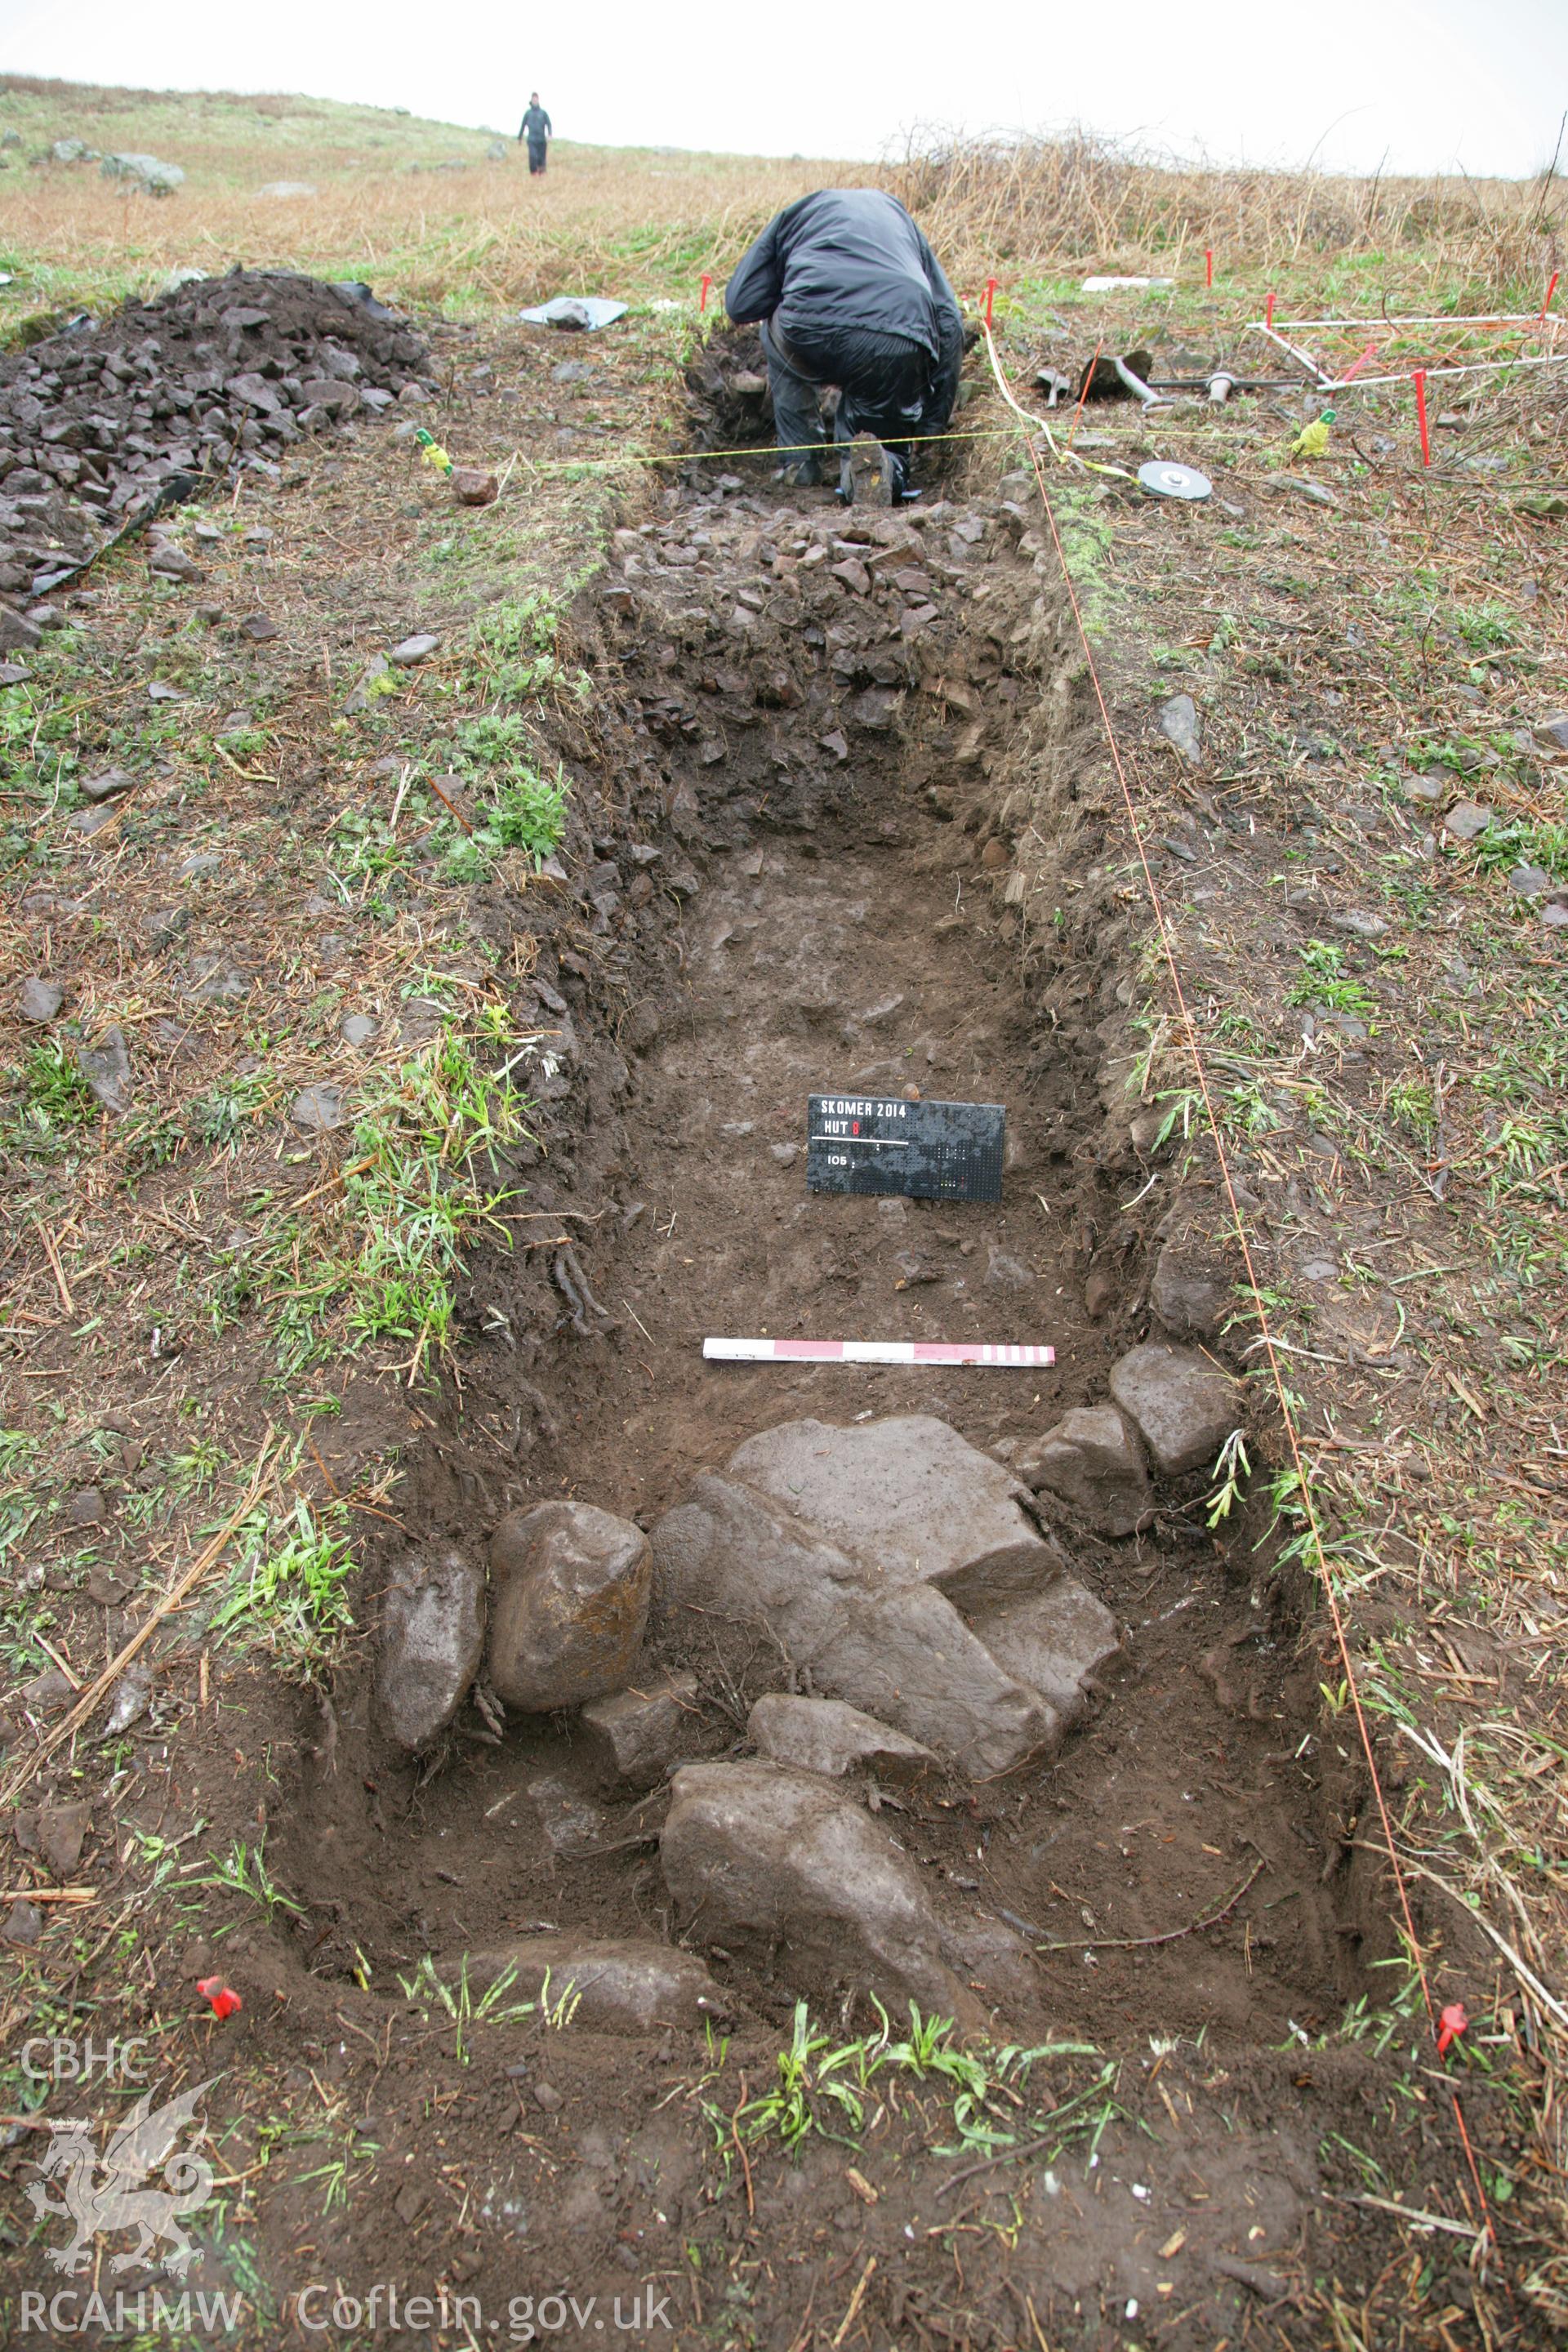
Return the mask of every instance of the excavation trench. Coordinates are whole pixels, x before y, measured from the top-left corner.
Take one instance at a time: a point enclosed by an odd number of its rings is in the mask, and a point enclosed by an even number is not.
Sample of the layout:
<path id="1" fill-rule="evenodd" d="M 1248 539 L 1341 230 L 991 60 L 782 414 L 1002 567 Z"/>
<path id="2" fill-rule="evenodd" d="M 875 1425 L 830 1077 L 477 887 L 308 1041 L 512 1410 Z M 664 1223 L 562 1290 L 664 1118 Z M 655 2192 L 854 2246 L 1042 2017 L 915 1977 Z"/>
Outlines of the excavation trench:
<path id="1" fill-rule="evenodd" d="M 489 907 L 495 939 L 528 974 L 552 1058 L 540 1065 L 538 1139 L 508 1171 L 526 1191 L 525 1248 L 473 1265 L 462 1387 L 415 1444 L 398 1512 L 415 1538 L 452 1539 L 478 1558 L 504 1512 L 570 1496 L 650 1528 L 746 1439 L 783 1423 L 930 1414 L 1004 1463 L 1073 1406 L 1102 1402 L 1112 1362 L 1152 1335 L 1148 1278 L 1172 1206 L 1131 1147 L 1119 1068 L 1136 944 L 1111 882 L 1115 845 L 1076 804 L 1093 749 L 1052 594 L 1011 491 L 899 516 L 835 509 L 698 464 L 631 529 L 576 621 L 611 715 L 584 755 L 583 824 L 562 882 Z M 996 2002 L 998 2033 L 1068 2032 L 1113 2047 L 1158 2031 L 1241 2052 L 1331 2017 L 1361 1979 L 1362 1886 L 1324 1827 L 1346 1768 L 1312 1738 L 1317 1676 L 1242 1514 L 1207 1530 L 1205 1471 L 1160 1485 L 1151 1527 L 1112 1541 L 1045 1494 L 1038 1507 L 1077 1575 L 1123 1628 L 1121 1654 L 1058 1748 L 996 1774 L 928 1773 L 880 1813 L 947 1915 L 1028 1947 L 1028 1981 Z M 574 1714 L 487 1716 L 470 1703 L 436 1748 L 412 1761 L 384 1738 L 370 1663 L 300 1727 L 299 1783 L 279 1812 L 277 1863 L 305 1910 L 298 1952 L 314 1976 L 385 1990 L 427 1953 L 444 1966 L 545 1932 L 683 1943 L 702 1956 L 736 2018 L 775 2031 L 803 1988 L 787 1939 L 765 1952 L 730 1948 L 671 1895 L 657 1843 L 668 1791 L 613 1787 Z M 995 1206 L 808 1194 L 804 1179 L 808 1092 L 906 1090 L 1007 1106 L 1005 1196 Z M 657 1612 L 638 1677 L 689 1670 L 691 1756 L 745 1755 L 747 1706 L 760 1690 L 802 1686 L 765 1630 L 739 1664 L 677 1613 Z M 704 1365 L 705 1334 L 1049 1341 L 1049 1371 Z M 847 1980 L 845 2014 L 869 2011 Z"/>

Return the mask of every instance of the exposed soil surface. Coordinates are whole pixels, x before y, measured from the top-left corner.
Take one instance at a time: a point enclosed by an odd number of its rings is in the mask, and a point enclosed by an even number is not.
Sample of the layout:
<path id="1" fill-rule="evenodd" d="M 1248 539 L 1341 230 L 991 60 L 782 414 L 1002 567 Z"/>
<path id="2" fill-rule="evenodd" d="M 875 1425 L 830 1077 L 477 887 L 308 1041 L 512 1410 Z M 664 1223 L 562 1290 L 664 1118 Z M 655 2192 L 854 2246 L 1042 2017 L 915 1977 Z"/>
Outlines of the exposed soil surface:
<path id="1" fill-rule="evenodd" d="M 532 1213 L 557 1210 L 608 1324 L 581 1337 L 540 1253 L 475 1268 L 471 1308 L 492 1342 L 467 1366 L 461 1418 L 417 1455 L 404 1522 L 479 1544 L 504 1508 L 565 1493 L 648 1524 L 750 1433 L 784 1420 L 928 1412 L 1003 1456 L 1070 1405 L 1102 1398 L 1108 1362 L 1149 1328 L 1144 1255 L 1095 1252 L 1143 1181 L 1093 1081 L 1103 1041 L 1071 1022 L 1042 1030 L 999 877 L 995 786 L 954 759 L 972 723 L 918 682 L 988 672 L 993 699 L 1013 683 L 988 640 L 972 641 L 955 577 L 938 656 L 914 667 L 897 625 L 922 588 L 835 595 L 820 651 L 807 604 L 773 633 L 780 587 L 757 551 L 849 530 L 875 554 L 894 523 L 774 508 L 700 484 L 675 496 L 605 596 L 634 721 L 627 747 L 674 821 L 638 843 L 604 836 L 588 935 L 553 942 L 572 1012 L 551 1021 L 547 955 L 536 969 L 543 1021 L 575 1075 L 527 1192 Z M 956 2200 L 972 2216 L 1029 2212 L 1022 2290 L 1047 2326 L 1094 2341 L 1102 2308 L 1173 2287 L 1157 2254 L 1184 2227 L 1220 2262 L 1183 2265 L 1190 2341 L 1211 2340 L 1308 2245 L 1317 2173 L 1311 2135 L 1274 2129 L 1268 2090 L 1294 2038 L 1327 2024 L 1362 1982 L 1362 1921 L 1324 1818 L 1342 1768 L 1307 1731 L 1316 1688 L 1277 1602 L 1260 1606 L 1248 1534 L 1219 1544 L 1202 1527 L 1203 1475 L 1168 1493 L 1149 1533 L 1111 1545 L 1055 1514 L 1076 1570 L 1127 1628 L 1120 1672 L 1059 1754 L 980 1787 L 938 1778 L 901 1801 L 896 1835 L 953 1909 L 1012 1926 L 1040 1951 L 1033 1993 L 996 2018 L 996 2035 L 1119 2053 L 1140 2084 L 1160 2059 L 1169 2143 L 1140 2152 L 1114 2118 L 1055 2229 L 1056 2172 L 1020 2166 Z M 513 1719 L 500 1741 L 473 1712 L 433 1765 L 394 1760 L 378 1737 L 367 1674 L 300 1724 L 302 1770 L 274 1813 L 278 1867 L 306 1914 L 288 1971 L 378 2031 L 354 1976 L 386 1985 L 431 1952 L 446 1974 L 531 1932 L 685 1939 L 708 1955 L 736 2038 L 710 2092 L 693 2091 L 684 2038 L 529 2040 L 521 2076 L 463 2083 L 447 2144 L 487 2206 L 527 2179 L 527 2244 L 485 2268 L 537 2282 L 550 2260 L 580 2279 L 586 2248 L 629 2268 L 707 2214 L 778 2262 L 772 2225 L 742 2215 L 739 2165 L 719 2206 L 689 2135 L 704 2095 L 731 2107 L 765 2078 L 798 1992 L 786 1944 L 764 1977 L 709 1947 L 669 1901 L 653 1844 L 663 1801 L 609 1796 L 572 1717 Z M 811 1088 L 905 1087 L 1009 1107 L 1005 1198 L 994 1209 L 806 1194 L 804 1100 Z M 884 2242 L 898 2248 L 872 2333 L 961 2309 L 975 2341 L 1011 2342 L 1018 2310 L 955 2273 L 944 2204 L 910 2216 L 956 2168 L 902 2137 L 885 2112 L 889 2157 L 914 2168 L 886 2228 L 823 2149 L 801 2167 L 753 2157 L 813 2252 L 814 2295 Z M 1058 1361 L 1049 1375 L 704 1366 L 706 1332 L 1050 1339 Z M 692 1753 L 744 1751 L 744 1693 L 704 1673 Z M 595 1034 L 595 999 L 624 897 L 652 910 L 635 956 L 619 960 L 613 1034 Z M 1014 574 L 1006 528 L 957 509 L 921 525 L 931 550 L 972 519 L 985 524 L 978 576 Z M 778 2270 L 754 2294 L 756 2341 L 791 2343 L 801 2325 Z M 716 661 L 707 616 L 760 578 L 767 595 Z M 394 2066 L 376 2134 L 423 2147 Z M 1119 968 L 1088 940 L 1075 982 L 1113 1005 Z M 1357 2104 L 1354 2060 L 1299 2078 Z M 838 2022 L 847 2033 L 877 2023 L 850 1989 Z M 542 2074 L 565 2105 L 544 2116 L 526 2087 Z M 372 2276 L 375 2234 L 360 2230 L 352 2267 Z M 942 2284 L 909 2236 L 946 2245 Z M 902 665 L 889 688 L 860 683 L 877 659 Z M 693 547 L 703 570 L 700 635 L 689 594 Z M 496 2130 L 529 2136 L 497 2168 Z"/>
<path id="2" fill-rule="evenodd" d="M 695 849 L 706 876 L 681 908 L 677 969 L 668 993 L 632 1003 L 610 1131 L 585 1134 L 569 1191 L 543 1162 L 531 1202 L 605 1201 L 575 1244 L 615 1329 L 580 1339 L 559 1300 L 546 1388 L 562 1431 L 555 1444 L 534 1437 L 526 1467 L 486 1483 L 493 1509 L 566 1492 L 647 1524 L 756 1430 L 807 1416 L 836 1423 L 889 1412 L 934 1412 L 982 1447 L 1009 1449 L 1070 1405 L 1102 1397 L 1107 1363 L 1133 1336 L 1136 1282 L 1088 1318 L 1079 1243 L 1084 1220 L 1115 1215 L 1115 1183 L 1079 1160 L 1103 1120 L 1072 1034 L 1035 1034 L 972 832 L 937 820 L 917 779 L 927 760 L 863 733 L 833 780 L 807 789 L 817 814 L 776 831 L 749 795 L 744 761 L 728 760 Z M 1287 2017 L 1323 2019 L 1350 1984 L 1320 1885 L 1323 1858 L 1285 1688 L 1289 1658 L 1251 1604 L 1246 1547 L 1233 1561 L 1173 1507 L 1152 1534 L 1113 1547 L 1064 1523 L 1072 1555 L 1129 1629 L 1128 1668 L 1095 1726 L 1056 1765 L 932 1812 L 924 1859 L 1054 1938 L 1156 1935 L 1211 1908 L 1262 1857 L 1249 1933 L 1086 1966 L 1078 1952 L 1041 1972 L 1042 2015 L 1077 2032 L 1130 2014 L 1128 1985 L 1174 2028 L 1283 2036 Z M 593 1804 L 592 1768 L 574 1761 L 574 1731 L 529 1720 L 499 1751 L 479 1745 L 426 1783 L 405 1817 L 406 1857 L 389 1872 L 382 1836 L 372 1839 L 363 1879 L 343 1880 L 340 1820 L 312 1892 L 342 1907 L 360 1945 L 378 1916 L 386 1958 L 488 1942 L 540 1911 L 604 1934 L 655 1925 L 669 1906 L 644 1863 L 557 1865 L 526 1784 L 550 1774 Z M 1006 1103 L 1012 1137 L 1004 1202 L 996 1208 L 807 1194 L 804 1104 L 813 1089 L 898 1090 L 918 1081 L 925 1094 Z M 1047 1374 L 704 1365 L 699 1348 L 705 1333 L 1050 1340 L 1059 1360 Z M 534 1428 L 536 1411 L 490 1357 L 491 1426 Z M 487 1314 L 524 1320 L 512 1268 L 492 1262 L 473 1290 Z M 719 1710 L 709 1746 L 743 1730 Z M 794 2000 L 784 1954 L 773 2007 Z"/>
<path id="3" fill-rule="evenodd" d="M 656 1843 L 668 1792 L 607 1789 L 576 1719 L 464 1708 L 448 1738 L 416 1762 L 392 1747 L 374 1699 L 375 1598 L 331 1688 L 302 1693 L 258 1674 L 228 1683 L 221 1734 L 193 1719 L 127 1825 L 203 1819 L 209 1842 L 264 1830 L 274 1889 L 222 1940 L 174 1943 L 170 1982 L 218 1969 L 246 2000 L 221 2048 L 237 2083 L 320 2101 L 322 2172 L 268 2195 L 241 2255 L 219 2235 L 205 2275 L 261 2279 L 278 2306 L 310 2282 L 474 2298 L 466 2316 L 387 2329 L 395 2342 L 528 2341 L 558 2331 L 542 2298 L 620 2299 L 626 2341 L 716 2346 L 1084 2345 L 1320 2340 L 1291 2290 L 1330 2268 L 1364 2269 L 1382 2224 L 1351 2203 L 1383 2159 L 1419 2184 L 1434 2123 L 1420 2088 L 1399 2105 L 1372 2046 L 1320 2041 L 1392 1946 L 1357 1836 L 1362 1785 L 1320 1715 L 1318 1656 L 1247 1512 L 1207 1526 L 1208 1466 L 1159 1487 L 1151 1525 L 1112 1542 L 1043 1496 L 1041 1517 L 1124 1633 L 1119 1658 L 1058 1750 L 980 1783 L 944 1770 L 870 1797 L 948 1919 L 1009 1930 L 1028 1948 L 1024 1982 L 997 1998 L 983 2107 L 928 2067 L 872 2071 L 855 2119 L 813 2079 L 802 2149 L 744 2130 L 747 2105 L 774 2085 L 802 1988 L 786 1938 L 763 1964 L 727 1950 L 670 1899 Z M 572 754 L 593 776 L 559 861 L 521 892 L 498 880 L 479 909 L 536 1028 L 534 1141 L 508 1155 L 517 1248 L 470 1259 L 457 1378 L 439 1394 L 362 1410 L 405 1437 L 406 1471 L 373 1586 L 411 1542 L 450 1539 L 478 1559 L 506 1511 L 565 1496 L 650 1526 L 748 1436 L 784 1421 L 931 1413 L 1004 1463 L 1073 1406 L 1102 1402 L 1111 1364 L 1162 1328 L 1149 1302 L 1157 1250 L 1188 1230 L 1129 1074 L 1138 944 L 1104 819 L 1079 807 L 1085 694 L 1016 483 L 899 513 L 842 509 L 694 465 L 616 548 L 573 623 L 599 693 Z M 823 1087 L 1005 1103 L 1010 1138 L 1003 1202 L 995 1208 L 812 1196 L 805 1189 L 805 1095 Z M 705 1959 L 720 1996 L 712 2030 L 608 2033 L 540 2014 L 472 2016 L 485 1955 L 551 1932 L 677 1943 Z M 706 1334 L 1048 1340 L 1050 1373 L 707 1366 Z M 788 1675 L 768 1656 L 738 1682 L 676 1625 L 658 1622 L 645 1666 L 696 1670 L 692 1753 L 745 1755 L 747 1701 Z M 264 2095 L 226 2122 L 224 2168 L 237 2181 L 262 2155 Z M 834 2040 L 877 2033 L 879 2012 L 851 1979 L 820 2022 Z M 1019 914 L 1024 844 L 1060 892 L 1054 923 Z M 320 1427 L 325 1471 L 363 1444 L 353 1391 L 342 1423 Z M 1450 2307 L 1468 2310 L 1468 2279 L 1446 2240 Z M 995 2055 L 1008 2043 L 1041 2052 L 1022 2075 Z"/>

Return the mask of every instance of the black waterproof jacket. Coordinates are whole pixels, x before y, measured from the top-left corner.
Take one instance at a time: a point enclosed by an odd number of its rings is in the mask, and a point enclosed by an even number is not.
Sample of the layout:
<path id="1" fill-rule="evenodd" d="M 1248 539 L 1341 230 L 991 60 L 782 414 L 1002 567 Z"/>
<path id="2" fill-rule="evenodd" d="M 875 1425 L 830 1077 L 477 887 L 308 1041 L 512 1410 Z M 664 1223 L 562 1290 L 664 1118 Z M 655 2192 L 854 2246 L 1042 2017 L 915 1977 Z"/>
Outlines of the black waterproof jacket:
<path id="1" fill-rule="evenodd" d="M 548 136 L 553 132 L 549 112 L 541 106 L 531 104 L 524 114 L 519 134 L 520 141 L 526 138 L 531 145 L 542 145 Z"/>
<path id="2" fill-rule="evenodd" d="M 770 319 L 791 346 L 806 352 L 831 346 L 840 330 L 848 329 L 896 334 L 917 341 L 939 366 L 962 339 L 962 318 L 951 287 L 922 233 L 899 200 L 877 190 L 822 190 L 798 200 L 777 215 L 741 260 L 725 290 L 726 310 L 735 324 Z"/>

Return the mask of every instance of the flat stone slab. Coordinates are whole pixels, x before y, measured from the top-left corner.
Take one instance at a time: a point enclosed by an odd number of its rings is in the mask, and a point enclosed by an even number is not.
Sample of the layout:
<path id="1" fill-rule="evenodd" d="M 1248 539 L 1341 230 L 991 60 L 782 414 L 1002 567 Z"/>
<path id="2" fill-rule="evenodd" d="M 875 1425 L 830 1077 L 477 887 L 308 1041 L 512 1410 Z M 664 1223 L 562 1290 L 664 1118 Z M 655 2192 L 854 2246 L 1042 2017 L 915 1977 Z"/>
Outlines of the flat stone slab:
<path id="1" fill-rule="evenodd" d="M 105 1030 L 93 1046 L 78 1048 L 78 1062 L 95 1098 L 114 1116 L 123 1115 L 130 1108 L 132 1090 L 132 1066 L 129 1053 L 121 1030 L 116 1024 Z"/>
<path id="2" fill-rule="evenodd" d="M 1171 1477 L 1211 1464 L 1242 1416 L 1233 1381 L 1205 1357 L 1194 1350 L 1152 1342 L 1130 1351 L 1114 1365 L 1110 1377 L 1110 1393 L 1137 1429 L 1161 1474 Z"/>
<path id="3" fill-rule="evenodd" d="M 768 1694 L 755 1701 L 748 1717 L 747 1735 L 762 1755 L 772 1761 L 834 1779 L 868 1770 L 888 1780 L 908 1780 L 939 1761 L 930 1748 L 845 1703 L 787 1694 Z"/>
<path id="4" fill-rule="evenodd" d="M 668 2028 L 700 2032 L 705 2023 L 732 2011 L 734 2005 L 714 1982 L 702 1960 L 693 1953 L 645 1939 L 596 1939 L 561 1935 L 527 1937 L 506 1948 L 470 1956 L 467 1968 L 469 1985 L 486 1990 L 510 1967 L 514 1973 L 504 2000 L 546 2000 L 552 2012 L 564 2001 L 569 2012 L 565 2027 L 641 2036 Z"/>
<path id="5" fill-rule="evenodd" d="M 290 1105 L 289 1120 L 306 1133 L 331 1133 L 347 1123 L 343 1088 L 329 1082 L 318 1082 L 298 1090 Z M 229 985 L 226 975 L 215 988 L 210 982 L 203 985 L 211 1001 L 245 992 L 242 980 L 237 988 Z"/>
<path id="6" fill-rule="evenodd" d="M 74 1801 L 44 1805 L 39 1811 L 37 1824 L 38 1851 L 57 1884 L 68 1883 L 78 1867 L 91 1822 L 91 1808 L 86 1801 Z"/>
<path id="7" fill-rule="evenodd" d="M 1445 830 L 1455 838 L 1467 842 L 1477 838 L 1491 825 L 1492 811 L 1474 802 L 1461 801 L 1449 809 L 1443 821 Z"/>
<path id="8" fill-rule="evenodd" d="M 381 1718 L 395 1743 L 413 1753 L 426 1748 L 449 1726 L 472 1685 L 482 1654 L 486 1611 L 485 1571 L 453 1546 L 421 1549 L 400 1561 L 383 1601 L 376 1686 Z"/>
<path id="9" fill-rule="evenodd" d="M 78 789 L 84 800 L 93 803 L 102 803 L 132 789 L 135 780 L 130 773 L 117 767 L 112 768 L 79 781 Z"/>
<path id="10" fill-rule="evenodd" d="M 1142 1449 L 1130 1423 L 1115 1405 L 1073 1408 L 1037 1441 L 1022 1448 L 1014 1462 L 1017 1473 L 1033 1489 L 1049 1491 L 1069 1505 L 1080 1519 L 1095 1532 L 1112 1538 L 1125 1537 L 1147 1523 L 1152 1512 L 1154 1498 Z"/>
<path id="11" fill-rule="evenodd" d="M 817 1537 L 772 1500 L 731 1479 L 701 1476 L 689 1502 L 666 1515 L 650 1532 L 660 1613 L 679 1612 L 696 1638 L 712 1643 L 732 1671 L 742 1672 L 762 1645 L 781 1652 L 810 1682 L 814 1692 L 856 1706 L 984 1778 L 1058 1740 L 1060 1722 L 1044 1698 L 1003 1672 L 944 1594 L 930 1585 L 867 1586 L 862 1565 Z"/>
<path id="12" fill-rule="evenodd" d="M 33 1024 L 52 1021 L 60 1010 L 64 1000 L 64 991 L 59 985 L 36 975 L 23 979 L 18 992 L 18 1009 L 22 1019 Z"/>
<path id="13" fill-rule="evenodd" d="M 1033 1754 L 1047 1754 L 1058 1745 L 1064 1726 L 1047 1698 L 999 1664 L 985 1644 L 939 1591 L 917 1586 L 876 1601 L 856 1601 L 847 1606 L 835 1638 L 809 1664 L 814 1688 L 861 1707 L 943 1753 L 976 1779 L 990 1778 Z"/>
<path id="14" fill-rule="evenodd" d="M 689 1671 L 645 1678 L 637 1685 L 584 1705 L 578 1723 L 603 1780 L 623 1780 L 642 1790 L 658 1787 L 675 1764 L 690 1759 L 701 1749 L 702 1727 L 696 1675 Z"/>
<path id="15" fill-rule="evenodd" d="M 842 1428 L 811 1420 L 784 1423 L 745 1442 L 730 1459 L 729 1474 L 769 1496 L 862 1563 L 864 1582 L 887 1586 L 934 1584 L 960 1607 L 976 1606 L 1007 1592 L 1034 1589 L 1060 1568 L 1060 1559 L 1020 1508 L 1027 1493 L 1009 1472 L 933 1416 L 910 1414 Z"/>
<path id="16" fill-rule="evenodd" d="M 1184 694 L 1171 698 L 1161 707 L 1157 720 L 1161 732 L 1171 744 L 1185 765 L 1196 769 L 1203 765 L 1203 753 L 1196 706 L 1192 697 Z"/>
<path id="17" fill-rule="evenodd" d="M 688 1765 L 676 1775 L 672 1805 L 661 1837 L 660 1860 L 667 1885 L 693 1933 L 771 1968 L 782 1957 L 790 1983 L 831 2000 L 846 1988 L 876 1992 L 901 2011 L 910 2000 L 955 2020 L 965 2031 L 984 2028 L 986 2014 L 961 1971 L 966 1959 L 938 1912 L 921 1874 L 882 1822 L 822 1777 L 760 1760 Z"/>
<path id="18" fill-rule="evenodd" d="M 607 1839 L 607 1817 L 603 1808 L 581 1789 L 553 1772 L 535 1775 L 525 1783 L 527 1797 L 553 1851 L 563 1855 L 579 1858 L 595 1853 Z"/>
<path id="19" fill-rule="evenodd" d="M 1233 1296 L 1232 1286 L 1225 1280 L 1193 1265 L 1173 1243 L 1163 1247 L 1151 1286 L 1150 1304 L 1162 1324 L 1175 1339 L 1208 1340 L 1216 1337 Z"/>
<path id="20" fill-rule="evenodd" d="M 706 1612 L 706 1632 L 729 1662 L 744 1655 L 759 1637 L 777 1639 L 791 1657 L 804 1664 L 824 1648 L 841 1625 L 844 1601 L 859 1589 L 856 1564 L 780 1507 L 736 1481 L 702 1474 L 694 1482 L 689 1499 L 662 1517 L 650 1530 L 657 1609 Z"/>
<path id="21" fill-rule="evenodd" d="M 976 1621 L 974 1629 L 999 1666 L 1045 1696 L 1067 1725 L 1082 1713 L 1090 1682 L 1117 1657 L 1121 1644 L 1116 1621 L 1110 1611 L 1074 1579 L 1062 1578 L 1044 1593 L 1006 1601 Z"/>
<path id="22" fill-rule="evenodd" d="M 39 628 L 9 605 L 0 604 L 0 653 L 35 650 L 42 645 L 43 633 Z"/>

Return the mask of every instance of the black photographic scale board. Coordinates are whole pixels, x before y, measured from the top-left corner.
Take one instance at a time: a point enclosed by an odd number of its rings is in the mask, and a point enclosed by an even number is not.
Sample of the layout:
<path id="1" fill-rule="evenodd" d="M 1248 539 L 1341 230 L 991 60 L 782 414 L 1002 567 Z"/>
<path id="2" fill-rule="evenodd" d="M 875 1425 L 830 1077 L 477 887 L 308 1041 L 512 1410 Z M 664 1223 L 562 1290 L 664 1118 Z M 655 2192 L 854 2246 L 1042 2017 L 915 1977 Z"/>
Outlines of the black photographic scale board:
<path id="1" fill-rule="evenodd" d="M 1005 1113 L 1003 1106 L 906 1099 L 858 1093 L 822 1094 L 808 1097 L 806 1187 L 811 1192 L 883 1195 L 961 1202 L 997 1202 L 1002 1197 Z"/>

